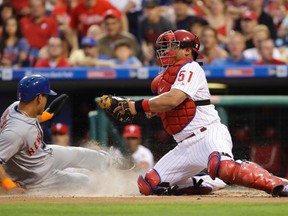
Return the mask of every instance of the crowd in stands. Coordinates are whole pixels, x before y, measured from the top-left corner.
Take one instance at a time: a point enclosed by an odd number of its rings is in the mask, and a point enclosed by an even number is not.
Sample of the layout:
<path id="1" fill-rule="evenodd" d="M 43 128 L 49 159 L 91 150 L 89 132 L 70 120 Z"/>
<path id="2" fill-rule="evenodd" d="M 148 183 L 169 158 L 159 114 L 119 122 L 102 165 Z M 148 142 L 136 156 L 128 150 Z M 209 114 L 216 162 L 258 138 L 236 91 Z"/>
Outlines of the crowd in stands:
<path id="1" fill-rule="evenodd" d="M 199 36 L 201 43 L 200 51 L 204 54 L 204 65 L 228 65 L 232 66 L 243 65 L 288 64 L 288 0 L 152 0 L 32 0 L 0 0 L 0 51 L 1 67 L 74 67 L 81 66 L 104 67 L 136 67 L 156 65 L 155 51 L 157 47 L 155 43 L 158 36 L 166 30 L 185 29 Z"/>

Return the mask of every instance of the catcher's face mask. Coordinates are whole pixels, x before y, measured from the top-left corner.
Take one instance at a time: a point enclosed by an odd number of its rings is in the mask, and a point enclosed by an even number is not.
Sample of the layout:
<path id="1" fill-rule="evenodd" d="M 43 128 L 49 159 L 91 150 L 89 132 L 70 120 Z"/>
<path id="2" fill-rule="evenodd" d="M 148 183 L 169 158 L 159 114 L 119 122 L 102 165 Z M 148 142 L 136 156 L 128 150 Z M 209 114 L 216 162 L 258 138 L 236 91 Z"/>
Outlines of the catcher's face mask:
<path id="1" fill-rule="evenodd" d="M 170 30 L 171 31 L 167 31 L 160 35 L 157 40 L 156 43 L 159 48 L 156 52 L 156 55 L 158 63 L 161 67 L 169 66 L 174 64 L 176 56 L 177 56 L 176 51 L 176 49 L 178 49 L 180 45 L 180 42 L 175 40 L 177 39 L 176 38 L 173 32 Z"/>

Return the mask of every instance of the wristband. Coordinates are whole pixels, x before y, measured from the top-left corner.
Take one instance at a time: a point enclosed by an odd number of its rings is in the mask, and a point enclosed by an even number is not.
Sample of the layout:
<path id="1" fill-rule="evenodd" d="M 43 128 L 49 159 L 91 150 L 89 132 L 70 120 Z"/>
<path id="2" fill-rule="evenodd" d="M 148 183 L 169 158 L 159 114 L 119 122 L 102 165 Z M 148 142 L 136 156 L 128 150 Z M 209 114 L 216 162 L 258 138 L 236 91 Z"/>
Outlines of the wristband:
<path id="1" fill-rule="evenodd" d="M 46 111 L 44 111 L 41 116 L 41 122 L 44 122 L 51 119 L 52 117 L 53 119 L 54 113 L 50 113 Z"/>
<path id="2" fill-rule="evenodd" d="M 137 113 L 139 113 L 150 112 L 149 101 L 150 100 L 146 100 L 142 99 L 142 100 L 135 101 L 135 109 Z"/>
<path id="3" fill-rule="evenodd" d="M 143 100 L 142 103 L 143 110 L 146 112 L 150 112 L 151 111 L 149 105 L 149 100 Z"/>
<path id="4" fill-rule="evenodd" d="M 7 178 L 4 179 L 1 184 L 4 189 L 9 190 L 13 188 L 17 187 L 17 186 L 11 179 L 7 177 Z"/>

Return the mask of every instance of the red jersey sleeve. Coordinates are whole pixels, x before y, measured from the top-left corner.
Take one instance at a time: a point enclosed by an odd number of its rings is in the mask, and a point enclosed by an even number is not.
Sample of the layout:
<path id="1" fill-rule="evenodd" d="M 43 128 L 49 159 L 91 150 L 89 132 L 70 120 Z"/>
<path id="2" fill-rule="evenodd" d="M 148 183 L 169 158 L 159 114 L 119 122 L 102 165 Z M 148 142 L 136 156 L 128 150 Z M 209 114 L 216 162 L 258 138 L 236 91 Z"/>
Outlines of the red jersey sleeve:
<path id="1" fill-rule="evenodd" d="M 79 25 L 79 21 L 78 17 L 79 15 L 78 13 L 80 5 L 79 3 L 72 11 L 71 14 L 70 27 L 73 29 L 77 29 L 78 25 Z"/>
<path id="2" fill-rule="evenodd" d="M 59 67 L 71 67 L 69 64 L 68 59 L 64 57 L 61 57 L 61 58 L 58 63 L 56 67 L 58 68 Z"/>
<path id="3" fill-rule="evenodd" d="M 52 36 L 58 36 L 58 28 L 57 21 L 55 19 L 51 18 L 51 26 L 52 30 L 51 28 L 52 34 Z"/>
<path id="4" fill-rule="evenodd" d="M 53 17 L 60 16 L 58 15 L 63 15 L 67 14 L 67 8 L 65 4 L 57 4 L 54 9 L 51 15 Z"/>
<path id="5" fill-rule="evenodd" d="M 38 60 L 34 66 L 36 68 L 44 68 L 49 67 L 48 62 L 48 60 L 46 59 L 41 59 L 43 60 Z"/>

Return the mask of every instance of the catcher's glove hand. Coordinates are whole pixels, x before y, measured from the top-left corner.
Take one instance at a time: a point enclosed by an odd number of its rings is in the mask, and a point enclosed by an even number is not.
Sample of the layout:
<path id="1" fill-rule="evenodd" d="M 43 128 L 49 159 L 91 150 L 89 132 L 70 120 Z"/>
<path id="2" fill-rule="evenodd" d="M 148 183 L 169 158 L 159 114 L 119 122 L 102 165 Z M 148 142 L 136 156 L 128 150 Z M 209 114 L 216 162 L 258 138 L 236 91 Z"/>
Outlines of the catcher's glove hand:
<path id="1" fill-rule="evenodd" d="M 113 116 L 113 117 L 121 122 L 132 122 L 133 118 L 134 120 L 134 116 L 131 112 L 129 108 L 129 101 L 131 101 L 131 100 L 124 97 L 118 97 L 110 95 L 103 95 L 98 101 L 98 105 L 109 114 Z M 115 111 L 114 112 L 115 108 L 119 107 L 120 105 L 121 109 Z"/>

